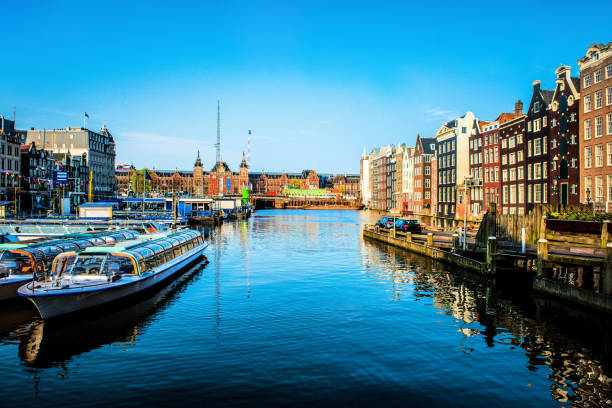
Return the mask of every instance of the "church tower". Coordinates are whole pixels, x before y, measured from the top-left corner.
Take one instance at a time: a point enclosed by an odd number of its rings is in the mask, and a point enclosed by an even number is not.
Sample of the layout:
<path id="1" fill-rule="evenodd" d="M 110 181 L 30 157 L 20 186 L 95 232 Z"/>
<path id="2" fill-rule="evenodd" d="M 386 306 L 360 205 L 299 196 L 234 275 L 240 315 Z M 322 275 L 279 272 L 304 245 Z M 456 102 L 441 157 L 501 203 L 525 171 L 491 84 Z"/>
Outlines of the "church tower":
<path id="1" fill-rule="evenodd" d="M 192 185 L 192 195 L 197 196 L 203 196 L 203 164 L 200 156 L 200 152 L 198 149 L 197 157 L 194 166 Z"/>
<path id="2" fill-rule="evenodd" d="M 239 172 L 239 185 L 241 190 L 246 188 L 247 190 L 249 187 L 249 176 L 248 174 L 249 170 L 247 162 L 245 158 L 245 154 L 243 151 L 243 157 L 240 165 Z"/>

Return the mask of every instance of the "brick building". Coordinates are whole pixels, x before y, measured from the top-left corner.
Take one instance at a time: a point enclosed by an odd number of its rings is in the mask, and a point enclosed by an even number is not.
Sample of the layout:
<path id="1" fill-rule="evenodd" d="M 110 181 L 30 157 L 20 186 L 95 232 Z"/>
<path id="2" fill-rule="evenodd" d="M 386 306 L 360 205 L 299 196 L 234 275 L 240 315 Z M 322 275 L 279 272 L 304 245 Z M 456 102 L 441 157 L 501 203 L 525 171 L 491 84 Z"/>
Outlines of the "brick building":
<path id="1" fill-rule="evenodd" d="M 20 183 L 20 210 L 23 212 L 43 212 L 52 207 L 51 202 L 51 184 L 53 181 L 53 172 L 55 164 L 55 157 L 50 151 L 39 149 L 33 143 L 29 145 L 22 145 L 20 148 L 21 178 Z"/>
<path id="2" fill-rule="evenodd" d="M 272 172 L 267 173 L 263 171 L 260 173 L 250 173 L 249 178 L 253 193 L 276 194 L 283 194 L 285 190 L 289 188 L 304 189 L 316 189 L 320 187 L 320 179 L 315 170 L 304 170 L 300 173 Z"/>
<path id="3" fill-rule="evenodd" d="M 210 171 L 204 171 L 203 163 L 198 151 L 193 170 L 160 170 L 154 168 L 148 171 L 151 178 L 150 185 L 150 194 L 158 196 L 170 196 L 174 193 L 178 195 L 188 195 L 197 197 L 222 195 L 240 195 L 243 188 L 249 188 L 249 178 L 248 167 L 244 155 L 238 172 L 233 172 L 225 162 L 216 163 Z M 124 196 L 133 195 L 132 176 L 136 171 L 133 165 L 129 167 L 124 166 L 116 169 L 117 186 L 119 195 Z"/>
<path id="4" fill-rule="evenodd" d="M 501 147 L 499 133 L 499 127 L 510 120 L 522 116 L 523 103 L 520 100 L 515 103 L 515 113 L 502 113 L 493 121 L 481 127 L 483 142 L 483 204 L 485 211 L 491 202 L 499 206 L 501 203 L 502 188 L 501 184 L 500 151 Z"/>
<path id="5" fill-rule="evenodd" d="M 410 147 L 403 147 L 403 155 L 401 168 L 402 168 L 401 192 L 402 212 L 405 213 L 411 214 L 417 211 L 416 208 L 415 201 L 417 197 L 417 187 L 418 181 L 415 176 L 415 159 L 414 148 Z"/>
<path id="6" fill-rule="evenodd" d="M 556 77 L 556 85 L 549 112 L 549 145 L 550 167 L 549 176 L 551 188 L 550 203 L 564 205 L 580 203 L 579 144 L 579 121 L 580 79 L 570 77 L 571 67 L 562 65 L 555 71 Z"/>
<path id="7" fill-rule="evenodd" d="M 525 205 L 526 201 L 525 190 L 525 144 L 526 116 L 521 115 L 500 125 L 499 128 L 500 150 L 501 195 L 501 210 L 503 214 L 525 214 Z"/>
<path id="8" fill-rule="evenodd" d="M 580 68 L 580 79 L 581 83 L 579 145 L 583 157 L 580 161 L 580 175 L 583 185 L 580 191 L 580 202 L 593 202 L 601 209 L 612 211 L 612 42 L 605 45 L 599 43 L 590 45 L 585 56 L 577 61 Z"/>
<path id="9" fill-rule="evenodd" d="M 437 164 L 438 169 L 437 182 L 438 198 L 437 213 L 438 217 L 456 219 L 456 206 L 458 198 L 457 191 L 457 186 L 463 183 L 469 172 L 469 137 L 475 120 L 477 120 L 472 112 L 467 112 L 466 114 L 441 126 L 436 134 Z M 450 222 L 446 221 L 442 223 L 450 226 Z"/>
<path id="10" fill-rule="evenodd" d="M 433 215 L 431 203 L 432 203 L 432 179 L 433 171 L 431 162 L 435 155 L 436 147 L 436 138 L 423 138 L 418 134 L 414 149 L 414 172 L 415 176 L 414 185 L 414 196 L 413 200 L 414 212 L 417 214 Z"/>
<path id="11" fill-rule="evenodd" d="M 33 141 L 42 149 L 49 150 L 55 153 L 69 153 L 74 156 L 81 156 L 86 153 L 89 167 L 92 172 L 93 182 L 93 199 L 97 200 L 116 197 L 115 160 L 116 154 L 114 137 L 104 125 L 98 132 L 80 127 L 72 127 L 50 131 L 42 130 L 28 130 L 25 143 L 30 145 Z"/>
<path id="12" fill-rule="evenodd" d="M 553 97 L 554 90 L 541 90 L 541 81 L 537 80 L 533 82 L 533 91 L 531 101 L 526 114 L 526 126 L 525 137 L 526 149 L 524 153 L 517 152 L 515 157 L 510 153 L 507 157 L 511 170 L 512 166 L 511 161 L 518 160 L 518 154 L 524 154 L 527 174 L 526 185 L 527 199 L 525 205 L 525 214 L 532 210 L 535 204 L 550 202 L 551 186 L 549 182 L 549 166 L 550 160 L 549 149 L 550 131 L 548 113 Z M 508 176 L 512 182 L 513 174 L 509 173 Z M 512 201 L 512 189 L 509 197 Z M 508 143 L 512 142 L 511 138 Z"/>
<path id="13" fill-rule="evenodd" d="M 18 185 L 20 170 L 20 147 L 22 140 L 22 136 L 19 132 L 15 130 L 15 125 L 14 121 L 9 120 L 0 115 L 0 200 L 5 201 L 11 201 L 15 200 L 15 189 Z"/>
<path id="14" fill-rule="evenodd" d="M 479 215 L 485 207 L 483 196 L 484 149 L 483 139 L 484 128 L 491 122 L 483 121 L 474 121 L 469 139 L 469 174 L 473 182 L 470 188 L 469 214 Z"/>

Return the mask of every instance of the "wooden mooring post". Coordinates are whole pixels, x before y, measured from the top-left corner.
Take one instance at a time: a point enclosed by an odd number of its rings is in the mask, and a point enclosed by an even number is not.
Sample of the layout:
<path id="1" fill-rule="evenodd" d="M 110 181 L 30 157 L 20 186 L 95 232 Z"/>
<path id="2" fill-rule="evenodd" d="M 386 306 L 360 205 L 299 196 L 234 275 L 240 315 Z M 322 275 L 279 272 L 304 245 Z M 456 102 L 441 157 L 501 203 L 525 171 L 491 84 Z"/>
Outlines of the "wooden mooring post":
<path id="1" fill-rule="evenodd" d="M 612 243 L 608 243 L 606 246 L 606 260 L 602 268 L 603 286 L 602 290 L 604 294 L 612 296 Z"/>
<path id="2" fill-rule="evenodd" d="M 486 264 L 487 273 L 491 274 L 495 272 L 495 260 L 494 258 L 497 251 L 497 238 L 494 236 L 489 236 L 487 241 Z"/>
<path id="3" fill-rule="evenodd" d="M 537 247 L 537 277 L 545 277 L 544 267 L 546 262 L 548 259 L 548 240 L 542 238 L 538 240 Z"/>

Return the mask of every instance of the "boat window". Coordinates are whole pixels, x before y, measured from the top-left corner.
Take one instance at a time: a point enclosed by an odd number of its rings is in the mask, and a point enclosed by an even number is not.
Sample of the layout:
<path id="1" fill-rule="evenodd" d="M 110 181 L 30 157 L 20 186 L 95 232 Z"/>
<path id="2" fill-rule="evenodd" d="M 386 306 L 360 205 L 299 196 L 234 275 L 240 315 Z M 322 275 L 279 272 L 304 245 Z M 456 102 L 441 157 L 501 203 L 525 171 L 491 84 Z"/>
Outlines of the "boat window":
<path id="1" fill-rule="evenodd" d="M 19 275 L 32 274 L 34 270 L 34 259 L 26 254 L 14 251 L 4 251 L 0 257 L 0 277 L 12 275 Z"/>
<path id="2" fill-rule="evenodd" d="M 104 259 L 105 261 L 106 256 L 98 255 L 87 256 L 79 255 L 72 267 L 67 272 L 73 275 L 96 275 L 101 274 L 101 268 L 106 269 Z M 104 274 L 107 271 L 103 271 Z"/>
<path id="3" fill-rule="evenodd" d="M 111 275 L 132 275 L 136 274 L 133 261 L 130 257 L 124 256 L 111 255 L 107 262 L 108 269 L 107 273 Z"/>
<path id="4" fill-rule="evenodd" d="M 51 272 L 51 276 L 55 276 L 63 274 L 67 269 L 70 269 L 76 260 L 77 256 L 76 254 L 70 254 L 68 255 L 62 255 L 57 257 L 53 264 Z"/>

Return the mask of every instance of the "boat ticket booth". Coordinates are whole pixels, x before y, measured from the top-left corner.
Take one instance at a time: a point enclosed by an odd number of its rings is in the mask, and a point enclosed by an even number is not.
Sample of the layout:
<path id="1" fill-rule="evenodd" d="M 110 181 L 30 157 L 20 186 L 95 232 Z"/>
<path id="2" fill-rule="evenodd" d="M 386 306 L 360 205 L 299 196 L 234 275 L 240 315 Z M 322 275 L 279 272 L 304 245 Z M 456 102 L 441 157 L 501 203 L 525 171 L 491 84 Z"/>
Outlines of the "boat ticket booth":
<path id="1" fill-rule="evenodd" d="M 79 213 L 78 212 L 79 218 L 109 219 L 113 219 L 112 218 L 114 203 L 96 202 L 90 202 L 82 204 L 78 207 Z"/>
<path id="2" fill-rule="evenodd" d="M 178 202 L 177 212 L 178 212 L 177 216 L 211 216 L 213 211 L 218 210 L 218 208 L 216 208 L 214 200 L 210 198 L 181 198 Z"/>

